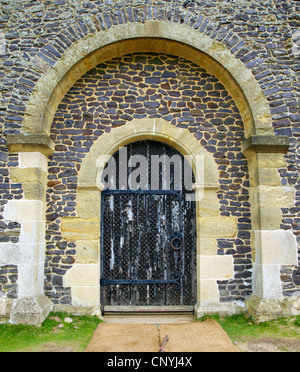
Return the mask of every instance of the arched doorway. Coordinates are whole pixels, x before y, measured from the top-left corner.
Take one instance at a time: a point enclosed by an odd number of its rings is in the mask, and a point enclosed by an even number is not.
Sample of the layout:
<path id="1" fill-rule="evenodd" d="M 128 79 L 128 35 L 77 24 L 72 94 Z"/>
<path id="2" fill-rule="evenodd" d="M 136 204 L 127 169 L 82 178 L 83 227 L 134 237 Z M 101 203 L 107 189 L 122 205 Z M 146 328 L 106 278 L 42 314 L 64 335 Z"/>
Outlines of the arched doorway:
<path id="1" fill-rule="evenodd" d="M 145 140 L 132 143 L 119 149 L 110 160 L 103 173 L 103 183 L 107 187 L 102 191 L 101 214 L 101 278 L 100 282 L 102 306 L 105 312 L 120 310 L 129 310 L 133 307 L 146 306 L 150 311 L 162 310 L 162 306 L 167 310 L 175 306 L 177 310 L 192 311 L 196 301 L 196 290 L 197 286 L 196 273 L 196 209 L 195 194 L 192 186 L 194 182 L 191 166 L 181 153 L 170 146 L 156 141 Z"/>
<path id="2" fill-rule="evenodd" d="M 67 217 L 62 219 L 62 233 L 64 238 L 71 240 L 78 246 L 82 246 L 81 261 L 75 264 L 65 275 L 63 285 L 71 288 L 73 306 L 84 308 L 99 309 L 101 288 L 100 281 L 102 271 L 100 267 L 101 257 L 100 251 L 101 229 L 101 203 L 105 187 L 101 182 L 106 163 L 118 149 L 134 142 L 148 140 L 158 141 L 170 146 L 180 152 L 191 165 L 196 182 L 191 186 L 195 190 L 196 224 L 196 265 L 197 269 L 196 286 L 196 304 L 193 309 L 196 317 L 203 315 L 203 308 L 218 308 L 228 306 L 221 305 L 218 294 L 217 280 L 224 280 L 233 277 L 233 259 L 231 255 L 216 256 L 210 254 L 207 244 L 216 242 L 219 237 L 234 237 L 237 230 L 237 219 L 231 217 L 219 216 L 219 202 L 217 197 L 218 183 L 218 175 L 216 163 L 211 155 L 202 147 L 194 136 L 184 129 L 176 127 L 161 119 L 149 119 L 147 120 L 135 120 L 102 135 L 93 146 L 83 162 L 78 179 L 77 217 Z M 92 257 L 94 252 L 100 252 L 96 262 Z"/>
<path id="3" fill-rule="evenodd" d="M 176 23 L 148 21 L 142 24 L 131 23 L 115 26 L 104 32 L 97 32 L 73 44 L 53 68 L 48 67 L 47 72 L 39 80 L 28 102 L 23 124 L 23 133 L 7 137 L 10 153 L 17 153 L 27 169 L 26 179 L 18 168 L 14 179 L 27 187 L 24 200 L 10 200 L 6 207 L 5 218 L 12 221 L 29 222 L 36 239 L 27 239 L 27 234 L 23 234 L 27 255 L 20 255 L 19 247 L 7 247 L 15 253 L 13 259 L 25 273 L 26 280 L 20 280 L 20 306 L 30 298 L 46 312 L 43 284 L 44 252 L 44 225 L 46 185 L 36 173 L 36 167 L 43 176 L 47 172 L 46 157 L 54 151 L 54 145 L 48 137 L 54 114 L 63 96 L 79 77 L 100 62 L 112 57 L 118 57 L 130 52 L 162 52 L 183 56 L 206 68 L 224 84 L 235 100 L 242 115 L 246 131 L 242 151 L 248 157 L 251 186 L 251 211 L 254 216 L 253 233 L 253 249 L 256 255 L 255 270 L 253 270 L 254 292 L 253 312 L 257 311 L 259 303 L 266 301 L 266 310 L 262 306 L 262 312 L 268 313 L 281 306 L 282 291 L 280 277 L 280 266 L 297 262 L 297 245 L 291 232 L 280 230 L 281 207 L 294 206 L 294 189 L 282 186 L 278 177 L 278 168 L 284 167 L 283 155 L 288 149 L 287 137 L 273 135 L 272 120 L 267 100 L 251 71 L 222 44 L 187 25 L 180 25 L 180 32 Z M 204 200 L 209 207 L 201 209 L 201 205 L 197 202 L 197 241 L 199 276 L 197 280 L 197 308 L 204 311 L 222 311 L 218 295 L 217 280 L 233 276 L 233 260 L 231 255 L 212 255 L 209 247 L 215 248 L 216 241 L 225 237 L 234 238 L 236 231 L 236 217 L 220 216 L 216 193 L 218 182 L 218 172 L 211 172 L 212 167 L 207 165 L 203 184 L 196 184 L 196 191 L 204 189 Z M 90 209 L 85 209 L 86 200 L 95 204 L 99 192 L 95 178 L 97 167 L 90 167 L 97 160 L 88 154 L 79 176 L 76 216 L 61 218 L 63 237 L 81 245 L 83 252 L 91 251 L 98 239 L 100 218 Z M 80 262 L 75 264 L 64 277 L 64 285 L 72 289 L 72 306 L 94 308 L 99 304 L 99 266 L 91 258 L 83 255 Z M 152 122 L 141 134 L 148 137 L 159 134 L 168 142 L 178 143 L 178 136 L 174 128 Z M 116 133 L 121 134 L 122 145 L 139 131 L 132 130 L 129 134 L 122 131 L 113 130 L 111 148 L 115 145 Z M 188 136 L 186 130 L 180 139 L 191 154 L 196 154 L 200 146 L 183 139 Z M 94 155 L 103 152 L 107 138 L 105 133 L 95 147 Z M 278 253 L 274 255 L 273 236 L 278 238 L 276 246 Z M 32 211 L 32 220 L 28 221 L 28 210 Z M 32 261 L 28 265 L 28 252 L 31 252 Z M 36 152 L 34 158 L 26 152 Z M 85 234 L 89 227 L 89 237 Z M 271 199 L 269 195 L 277 196 Z M 268 301 L 273 301 L 271 307 Z"/>

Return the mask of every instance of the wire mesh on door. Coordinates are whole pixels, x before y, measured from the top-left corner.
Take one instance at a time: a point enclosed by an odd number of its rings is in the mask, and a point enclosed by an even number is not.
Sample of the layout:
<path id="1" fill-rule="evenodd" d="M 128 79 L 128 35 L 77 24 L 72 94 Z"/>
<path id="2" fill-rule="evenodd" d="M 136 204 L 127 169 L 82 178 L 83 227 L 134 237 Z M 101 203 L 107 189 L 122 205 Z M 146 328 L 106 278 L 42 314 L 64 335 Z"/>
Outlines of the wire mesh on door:
<path id="1" fill-rule="evenodd" d="M 114 155 L 115 179 L 110 181 L 109 185 L 115 185 L 119 188 L 113 189 L 108 187 L 102 194 L 101 231 L 101 303 L 110 306 L 158 306 L 191 305 L 195 304 L 196 290 L 196 244 L 195 203 L 192 199 L 193 192 L 183 185 L 184 167 L 189 166 L 184 161 L 184 157 L 171 147 L 154 141 L 142 141 L 131 144 L 126 147 L 126 163 L 137 165 L 126 170 L 127 180 L 127 189 L 118 187 L 120 182 L 120 162 L 124 162 L 125 148 Z M 147 175 L 147 186 L 145 180 L 145 174 L 133 181 L 137 184 L 144 186 L 134 189 L 130 188 L 130 172 L 139 168 L 141 163 L 129 161 L 136 155 L 141 156 L 134 159 L 141 160 L 147 159 L 147 169 L 142 169 Z M 161 163 L 158 172 L 153 176 L 153 159 L 157 161 L 157 156 L 165 160 L 170 160 L 175 155 L 180 157 L 173 158 L 174 162 Z M 181 180 L 176 171 L 175 166 L 179 166 L 179 158 L 181 162 Z M 164 172 L 164 165 L 169 166 L 169 172 Z M 165 181 L 164 176 L 168 173 L 170 179 Z M 153 184 L 160 187 L 153 190 Z"/>

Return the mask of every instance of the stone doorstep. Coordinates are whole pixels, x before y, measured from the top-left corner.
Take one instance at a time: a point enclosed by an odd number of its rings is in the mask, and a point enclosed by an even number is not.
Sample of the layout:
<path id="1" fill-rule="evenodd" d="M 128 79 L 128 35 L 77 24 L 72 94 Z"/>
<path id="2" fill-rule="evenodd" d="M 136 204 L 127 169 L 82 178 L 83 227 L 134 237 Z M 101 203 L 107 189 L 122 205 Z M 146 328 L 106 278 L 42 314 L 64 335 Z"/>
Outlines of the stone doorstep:
<path id="1" fill-rule="evenodd" d="M 104 315 L 103 319 L 105 323 L 112 324 L 167 324 L 174 323 L 178 324 L 187 323 L 191 323 L 194 319 L 194 315 L 166 314 L 153 314 L 149 313 L 143 314 L 113 314 L 109 313 L 108 315 Z"/>

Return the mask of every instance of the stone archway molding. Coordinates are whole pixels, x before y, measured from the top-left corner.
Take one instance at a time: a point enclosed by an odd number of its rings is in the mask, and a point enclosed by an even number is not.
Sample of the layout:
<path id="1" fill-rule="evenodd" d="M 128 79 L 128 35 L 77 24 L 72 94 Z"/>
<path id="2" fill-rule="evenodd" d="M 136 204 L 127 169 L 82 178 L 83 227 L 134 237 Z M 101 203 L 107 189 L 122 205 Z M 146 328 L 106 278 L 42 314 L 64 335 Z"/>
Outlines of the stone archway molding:
<path id="1" fill-rule="evenodd" d="M 196 310 L 197 316 L 201 316 L 203 311 L 211 309 L 234 313 L 233 305 L 220 303 L 217 281 L 233 278 L 233 259 L 232 255 L 222 256 L 217 256 L 217 239 L 227 237 L 231 238 L 237 235 L 237 219 L 233 217 L 221 217 L 219 211 L 219 203 L 217 195 L 219 188 L 219 176 L 217 166 L 212 155 L 205 150 L 191 133 L 184 129 L 176 127 L 162 119 L 142 119 L 135 120 L 102 135 L 93 146 L 84 160 L 78 176 L 77 209 L 78 217 L 69 218 L 63 218 L 61 222 L 63 239 L 76 241 L 77 255 L 76 264 L 69 270 L 64 279 L 64 286 L 71 287 L 72 297 L 72 306 L 93 309 L 99 308 L 100 300 L 100 235 L 101 185 L 99 181 L 104 164 L 99 165 L 99 159 L 111 156 L 121 147 L 133 142 L 143 140 L 154 140 L 165 143 L 177 149 L 191 161 L 197 182 L 194 186 L 196 194 L 197 232 L 197 301 Z"/>
<path id="2" fill-rule="evenodd" d="M 44 133 L 49 134 L 54 115 L 59 104 L 66 93 L 82 75 L 100 63 L 115 57 L 120 57 L 126 54 L 141 52 L 152 52 L 165 53 L 183 57 L 199 65 L 218 78 L 232 96 L 235 101 L 243 119 L 247 138 L 254 134 L 273 134 L 271 113 L 265 97 L 250 70 L 225 47 L 205 34 L 201 34 L 196 30 L 186 25 L 180 25 L 164 21 L 158 22 L 149 20 L 142 24 L 137 23 L 118 25 L 113 26 L 108 30 L 97 32 L 82 39 L 71 45 L 59 61 L 40 78 L 30 99 L 25 114 L 23 126 L 23 133 Z"/>
<path id="3" fill-rule="evenodd" d="M 220 303 L 218 281 L 234 279 L 234 264 L 232 255 L 217 256 L 217 239 L 236 238 L 238 231 L 238 218 L 220 216 L 219 203 L 217 195 L 219 188 L 219 172 L 213 156 L 205 150 L 191 133 L 184 129 L 176 127 L 162 119 L 142 119 L 129 122 L 123 126 L 111 129 L 110 133 L 105 133 L 97 140 L 84 160 L 78 177 L 77 210 L 78 217 L 63 218 L 61 222 L 63 238 L 75 241 L 77 248 L 77 262 L 65 276 L 64 285 L 70 287 L 72 292 L 72 305 L 77 308 L 99 309 L 100 299 L 100 235 L 101 185 L 99 181 L 104 164 L 99 165 L 99 158 L 113 155 L 120 147 L 139 140 L 148 139 L 160 141 L 174 147 L 184 155 L 190 156 L 197 183 L 195 183 L 197 223 L 197 302 L 194 314 L 199 317 L 207 313 L 222 313 L 231 314 L 246 310 L 237 303 Z M 294 187 L 281 185 L 278 169 L 285 166 L 284 155 L 288 148 L 287 138 L 274 136 L 252 136 L 243 143 L 243 151 L 249 162 L 249 173 L 251 185 L 250 196 L 252 208 L 253 228 L 252 238 L 254 267 L 253 284 L 253 294 L 247 303 L 247 309 L 254 318 L 261 321 L 289 314 L 293 305 L 286 306 L 283 301 L 280 277 L 281 265 L 297 265 L 297 242 L 292 232 L 280 230 L 281 218 L 281 208 L 294 205 Z M 202 157 L 204 172 L 198 175 L 199 168 L 195 167 L 197 157 Z"/>
<path id="4" fill-rule="evenodd" d="M 111 129 L 110 133 L 105 133 L 98 139 L 84 159 L 78 178 L 78 188 L 94 188 L 99 182 L 99 174 L 95 173 L 95 169 L 99 168 L 99 164 L 97 165 L 100 156 L 111 156 L 121 147 L 133 142 L 143 140 L 156 140 L 171 145 L 183 155 L 190 156 L 193 160 L 193 170 L 195 171 L 197 156 L 205 158 L 205 169 L 203 173 L 205 179 L 202 180 L 198 179 L 197 183 L 202 183 L 214 187 L 218 187 L 218 173 L 217 166 L 212 156 L 200 145 L 198 140 L 190 132 L 185 129 L 174 126 L 164 119 L 135 119 L 122 126 Z"/>
<path id="5" fill-rule="evenodd" d="M 5 208 L 6 220 L 27 222 L 28 216 L 19 216 L 23 205 L 30 209 L 38 203 L 39 210 L 28 225 L 32 236 L 38 236 L 38 241 L 26 241 L 32 253 L 32 260 L 29 266 L 26 257 L 18 257 L 18 266 L 24 268 L 31 286 L 20 292 L 20 297 L 14 306 L 15 322 L 24 322 L 26 316 L 31 323 L 35 311 L 42 318 L 51 305 L 45 303 L 41 275 L 35 274 L 42 271 L 44 262 L 44 244 L 46 177 L 46 158 L 55 148 L 49 139 L 50 129 L 57 107 L 68 90 L 85 73 L 105 60 L 137 52 L 154 52 L 171 54 L 186 58 L 201 66 L 220 80 L 236 102 L 244 123 L 246 140 L 243 146 L 243 152 L 249 163 L 251 207 L 253 226 L 252 243 L 255 254 L 253 281 L 253 295 L 248 304 L 249 312 L 259 321 L 289 314 L 283 298 L 280 277 L 281 265 L 297 265 L 297 242 L 292 232 L 280 230 L 282 214 L 281 208 L 294 206 L 295 188 L 281 185 L 278 169 L 286 166 L 284 156 L 289 146 L 288 137 L 274 136 L 270 109 L 266 99 L 250 70 L 220 43 L 186 25 L 180 25 L 167 22 L 145 21 L 144 24 L 135 23 L 113 26 L 108 30 L 89 35 L 70 46 L 61 59 L 40 78 L 28 103 L 24 118 L 22 134 L 7 137 L 10 152 L 19 153 L 20 165 L 13 172 L 13 181 L 24 184 L 25 200 L 10 201 Z M 216 256 L 216 239 L 226 237 L 235 238 L 237 231 L 237 221 L 233 218 L 220 217 L 217 196 L 218 173 L 212 157 L 204 151 L 194 137 L 188 131 L 173 127 L 170 123 L 155 120 L 146 122 L 156 139 L 171 144 L 183 153 L 191 154 L 194 146 L 212 167 L 207 167 L 204 180 L 196 192 L 204 188 L 204 195 L 197 208 L 198 227 L 197 231 L 199 270 L 197 315 L 207 312 L 235 312 L 234 304 L 219 304 L 217 280 L 233 278 L 233 256 Z M 100 138 L 87 156 L 79 176 L 78 203 L 78 218 L 62 219 L 63 237 L 76 241 L 78 253 L 77 264 L 66 275 L 64 285 L 72 287 L 73 305 L 92 309 L 99 306 L 99 277 L 100 191 L 97 186 L 94 160 L 100 145 Z M 144 133 L 132 132 L 117 143 L 123 144 L 141 136 L 150 136 L 150 132 Z M 119 128 L 111 129 L 112 134 L 132 128 L 139 128 L 140 123 L 132 122 Z M 28 298 L 40 306 L 38 310 L 29 311 L 26 302 Z M 92 278 L 86 270 L 86 266 L 96 274 Z M 88 208 L 83 207 L 88 203 L 94 204 Z M 177 131 L 170 135 L 165 132 Z M 109 133 L 100 137 L 108 138 Z"/>

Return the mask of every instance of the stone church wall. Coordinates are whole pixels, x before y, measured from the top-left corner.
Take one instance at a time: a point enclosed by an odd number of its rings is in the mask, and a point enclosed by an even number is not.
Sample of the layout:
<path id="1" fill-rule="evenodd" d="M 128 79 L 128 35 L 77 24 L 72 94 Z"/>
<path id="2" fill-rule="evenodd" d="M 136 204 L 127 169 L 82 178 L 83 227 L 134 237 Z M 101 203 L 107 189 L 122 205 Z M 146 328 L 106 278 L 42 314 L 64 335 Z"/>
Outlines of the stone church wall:
<path id="1" fill-rule="evenodd" d="M 289 137 L 289 148 L 284 155 L 265 156 L 255 184 L 263 192 L 266 187 L 280 186 L 285 194 L 274 194 L 274 201 L 264 200 L 265 204 L 274 204 L 273 214 L 268 210 L 269 226 L 277 225 L 277 237 L 282 234 L 282 246 L 289 232 L 294 237 L 298 248 L 298 262 L 283 259 L 280 263 L 280 279 L 283 299 L 296 299 L 296 304 L 290 312 L 300 310 L 297 300 L 300 289 L 300 228 L 299 65 L 299 1 L 213 0 L 152 0 L 100 0 L 96 1 L 68 0 L 31 1 L 27 0 L 2 0 L 0 11 L 0 307 L 0 317 L 7 319 L 13 302 L 22 295 L 26 298 L 26 287 L 20 283 L 31 283 L 23 263 L 33 264 L 34 254 L 20 254 L 20 247 L 31 243 L 28 220 L 34 220 L 37 229 L 44 227 L 45 237 L 38 236 L 34 244 L 45 248 L 44 274 L 42 269 L 43 263 L 39 261 L 36 278 L 45 275 L 45 282 L 39 284 L 38 294 L 43 290 L 53 305 L 72 305 L 71 289 L 63 285 L 64 277 L 77 261 L 80 254 L 76 244 L 62 237 L 60 219 L 76 216 L 78 175 L 83 160 L 99 136 L 135 119 L 161 118 L 193 134 L 201 146 L 213 155 L 219 171 L 219 216 L 237 218 L 237 232 L 232 238 L 217 239 L 217 244 L 206 248 L 218 256 L 234 255 L 234 278 L 218 281 L 218 292 L 222 303 L 245 301 L 252 294 L 253 264 L 254 256 L 252 231 L 257 228 L 256 216 L 251 215 L 251 189 L 253 163 L 248 163 L 242 144 L 248 137 L 237 100 L 241 100 L 229 92 L 218 78 L 193 62 L 164 52 L 131 54 L 112 59 L 108 58 L 84 74 L 62 97 L 48 134 L 42 122 L 52 115 L 46 112 L 44 118 L 34 116 L 37 109 L 32 103 L 42 78 L 53 72 L 54 76 L 59 62 L 68 63 L 67 51 L 79 41 L 92 39 L 94 34 L 103 32 L 114 40 L 116 27 L 121 25 L 129 30 L 135 26 L 154 22 L 158 30 L 164 24 L 175 26 L 179 36 L 183 27 L 189 27 L 192 32 L 198 32 L 199 40 L 207 38 L 227 49 L 235 60 L 241 62 L 254 78 L 270 110 L 271 118 L 261 115 L 261 134 Z M 24 142 L 22 149 L 11 147 L 9 137 L 24 134 L 49 135 L 54 145 L 53 152 L 48 159 L 48 138 L 40 143 L 41 153 L 34 159 L 27 155 L 28 147 Z M 26 211 L 28 201 L 35 201 L 36 213 L 44 216 L 38 221 Z M 272 133 L 262 125 L 271 119 Z M 258 101 L 259 93 L 253 92 L 253 108 Z M 38 104 L 43 105 L 46 99 L 43 95 Z M 236 77 L 244 78 L 235 70 Z M 36 131 L 36 123 L 42 126 Z"/>

